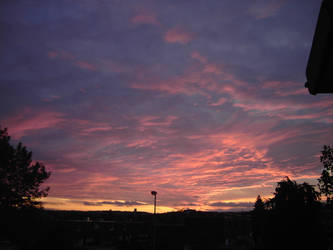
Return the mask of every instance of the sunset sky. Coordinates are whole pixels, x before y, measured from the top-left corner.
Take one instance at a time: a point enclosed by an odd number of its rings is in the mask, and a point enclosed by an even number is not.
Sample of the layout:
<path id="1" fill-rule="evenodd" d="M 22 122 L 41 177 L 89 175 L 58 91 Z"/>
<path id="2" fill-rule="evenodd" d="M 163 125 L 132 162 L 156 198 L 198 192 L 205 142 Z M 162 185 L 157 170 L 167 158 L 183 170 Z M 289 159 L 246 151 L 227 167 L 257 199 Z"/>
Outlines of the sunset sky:
<path id="1" fill-rule="evenodd" d="M 287 176 L 299 182 L 306 181 L 314 185 L 322 170 L 319 158 L 322 145 L 333 143 L 333 95 L 311 96 L 304 87 L 306 66 L 320 6 L 319 0 L 100 0 L 1 0 L 0 6 L 0 125 L 7 128 L 14 144 L 20 141 L 32 151 L 34 160 L 43 162 L 52 175 L 46 183 L 51 189 L 44 203 L 45 208 L 92 210 L 124 210 L 153 211 L 151 190 L 157 190 L 158 212 L 173 211 L 184 208 L 211 211 L 251 209 L 258 193 L 267 198 L 273 194 L 276 182 Z"/>

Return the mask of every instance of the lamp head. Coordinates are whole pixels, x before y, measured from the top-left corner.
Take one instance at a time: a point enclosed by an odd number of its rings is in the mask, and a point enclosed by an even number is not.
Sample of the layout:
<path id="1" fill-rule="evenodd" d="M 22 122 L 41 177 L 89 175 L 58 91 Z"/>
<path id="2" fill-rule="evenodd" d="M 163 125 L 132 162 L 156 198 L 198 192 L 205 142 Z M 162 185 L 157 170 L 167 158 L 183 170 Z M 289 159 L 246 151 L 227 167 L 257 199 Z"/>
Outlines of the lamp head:
<path id="1" fill-rule="evenodd" d="M 157 192 L 155 191 L 151 191 L 151 194 L 154 196 L 158 195 L 157 194 Z"/>

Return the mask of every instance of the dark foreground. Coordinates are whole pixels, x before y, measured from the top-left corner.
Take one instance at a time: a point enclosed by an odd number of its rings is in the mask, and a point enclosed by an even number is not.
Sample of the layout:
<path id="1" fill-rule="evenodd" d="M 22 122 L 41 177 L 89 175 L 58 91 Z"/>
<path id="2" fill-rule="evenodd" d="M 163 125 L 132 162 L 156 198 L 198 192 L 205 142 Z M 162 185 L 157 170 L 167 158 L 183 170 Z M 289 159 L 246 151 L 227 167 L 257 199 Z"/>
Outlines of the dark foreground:
<path id="1" fill-rule="evenodd" d="M 65 211 L 53 211 L 32 209 L 24 211 L 4 211 L 1 215 L 1 224 L 0 249 L 8 250 L 31 249 L 57 249 L 98 250 L 111 249 L 116 250 L 121 249 L 125 250 L 136 249 L 141 250 L 159 249 L 186 250 L 201 249 L 205 250 L 214 249 L 261 249 L 260 236 L 253 234 L 254 223 L 252 212 L 231 213 L 199 212 L 188 210 L 178 212 L 153 215 L 148 213 L 134 212 L 99 211 L 95 212 Z M 333 249 L 330 240 L 324 240 L 325 237 L 331 237 L 332 217 L 330 212 L 324 211 L 322 216 L 326 216 L 323 232 L 320 239 L 314 239 L 314 243 L 318 240 L 318 249 Z M 273 250 L 275 242 L 271 241 L 271 245 Z M 281 240 L 276 234 L 276 241 Z M 284 249 L 289 249 L 287 245 Z"/>

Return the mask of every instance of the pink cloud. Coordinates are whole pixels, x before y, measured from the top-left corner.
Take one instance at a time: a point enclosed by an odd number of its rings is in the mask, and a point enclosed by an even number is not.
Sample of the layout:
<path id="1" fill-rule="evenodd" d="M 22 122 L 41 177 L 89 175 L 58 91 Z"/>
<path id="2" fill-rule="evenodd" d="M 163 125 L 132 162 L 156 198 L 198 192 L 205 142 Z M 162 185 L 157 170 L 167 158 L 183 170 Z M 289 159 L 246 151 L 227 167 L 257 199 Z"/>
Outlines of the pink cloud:
<path id="1" fill-rule="evenodd" d="M 258 1 L 254 1 L 253 5 L 249 8 L 249 13 L 257 19 L 264 19 L 274 15 L 282 6 L 285 2 L 287 0 L 260 0 Z"/>
<path id="2" fill-rule="evenodd" d="M 264 82 L 262 85 L 263 88 L 268 89 L 284 89 L 292 87 L 298 87 L 302 86 L 302 84 L 298 82 L 284 81 L 286 82 L 278 81 L 267 81 L 269 82 Z"/>
<path id="3" fill-rule="evenodd" d="M 266 101 L 253 101 L 241 100 L 241 102 L 237 102 L 233 104 L 236 107 L 242 108 L 245 111 L 249 111 L 254 110 L 264 112 L 281 111 L 285 110 L 289 108 L 288 104 L 278 103 L 273 103 Z"/>
<path id="4" fill-rule="evenodd" d="M 287 91 L 289 90 L 278 90 L 274 93 L 277 95 L 282 96 L 292 96 L 299 95 L 304 96 L 308 95 L 308 90 L 306 88 L 302 88 L 301 86 L 303 85 L 301 85 L 300 84 L 300 88 L 293 90 Z"/>
<path id="5" fill-rule="evenodd" d="M 101 64 L 102 68 L 102 70 L 109 71 L 117 73 L 127 73 L 133 71 L 133 68 L 123 63 L 114 60 L 110 60 L 110 59 L 108 60 L 102 60 Z"/>
<path id="6" fill-rule="evenodd" d="M 74 60 L 75 58 L 76 57 L 72 54 L 68 52 L 64 51 L 49 51 L 48 53 L 48 57 L 51 59 L 59 58 L 65 60 Z"/>
<path id="7" fill-rule="evenodd" d="M 327 110 L 317 111 L 313 110 L 311 113 L 311 111 L 305 114 L 298 114 L 295 112 L 283 112 L 275 115 L 282 119 L 289 120 L 301 120 L 299 119 L 306 120 L 312 120 L 313 122 L 328 123 L 333 123 L 333 110 Z"/>
<path id="8" fill-rule="evenodd" d="M 82 60 L 75 60 L 75 56 L 72 54 L 68 52 L 64 51 L 49 51 L 48 53 L 48 57 L 51 59 L 61 59 L 66 61 L 70 61 L 74 63 L 74 65 L 75 65 L 83 69 L 90 70 L 96 70 L 97 68 L 97 66 L 89 62 Z"/>
<path id="9" fill-rule="evenodd" d="M 96 66 L 92 64 L 85 61 L 84 61 L 78 60 L 80 61 L 76 61 L 75 64 L 76 65 L 81 68 L 83 69 L 92 70 L 94 70 L 92 71 L 96 70 Z"/>
<path id="10" fill-rule="evenodd" d="M 74 172 L 78 169 L 74 168 L 66 168 L 64 169 L 60 169 L 56 170 L 57 172 L 64 173 L 69 173 Z M 50 167 L 48 164 L 48 169 Z"/>
<path id="11" fill-rule="evenodd" d="M 71 127 L 75 127 L 75 131 L 74 135 L 76 135 L 79 137 L 83 136 L 84 137 L 89 135 L 96 136 L 96 133 L 105 132 L 109 132 L 113 130 L 118 128 L 111 125 L 110 123 L 106 122 L 97 122 L 88 120 L 76 119 L 71 119 L 66 121 L 73 126 Z"/>
<path id="12" fill-rule="evenodd" d="M 192 58 L 197 60 L 201 62 L 202 63 L 207 63 L 207 58 L 206 58 L 196 51 L 195 51 L 191 53 L 191 56 Z"/>
<path id="13" fill-rule="evenodd" d="M 164 118 L 162 118 L 158 116 L 142 116 L 144 117 L 139 117 L 139 121 L 141 125 L 145 127 L 156 126 L 170 126 L 172 123 L 174 121 L 179 118 L 175 116 L 168 116 Z"/>
<path id="14" fill-rule="evenodd" d="M 113 129 L 112 126 L 105 124 L 106 125 L 100 124 L 96 127 L 96 126 L 91 128 L 87 128 L 82 130 L 82 133 L 87 134 L 98 132 L 102 132 L 111 131 Z"/>
<path id="15" fill-rule="evenodd" d="M 58 53 L 54 51 L 49 51 L 48 53 L 48 57 L 52 59 L 57 57 L 58 55 Z"/>
<path id="16" fill-rule="evenodd" d="M 133 140 L 133 141 L 128 143 L 126 146 L 127 147 L 143 148 L 148 147 L 155 148 L 152 146 L 158 142 L 159 141 L 154 138 L 145 138 L 141 139 Z"/>
<path id="17" fill-rule="evenodd" d="M 308 94 L 308 90 L 305 88 L 304 87 L 304 83 L 287 81 L 283 82 L 279 81 L 272 81 L 268 82 L 264 82 L 261 86 L 265 89 L 269 89 L 273 90 L 276 95 L 279 96 L 287 96 L 300 95 L 304 95 L 304 96 Z"/>
<path id="18" fill-rule="evenodd" d="M 136 15 L 130 20 L 135 24 L 150 24 L 154 26 L 159 26 L 161 25 L 159 21 L 157 20 L 156 15 L 157 14 L 151 13 L 141 13 Z"/>
<path id="19" fill-rule="evenodd" d="M 267 117 L 278 117 L 286 120 L 299 119 L 312 119 L 317 118 L 317 122 L 331 123 L 332 119 L 326 117 L 329 111 L 320 112 L 313 109 L 325 109 L 332 106 L 332 100 L 326 99 L 317 100 L 310 103 L 305 103 L 297 99 L 286 98 L 293 96 L 306 94 L 302 84 L 298 82 L 285 82 L 279 81 L 263 82 L 262 87 L 270 92 L 271 99 L 259 95 L 255 87 L 250 83 L 245 82 L 239 79 L 235 74 L 231 73 L 225 65 L 208 61 L 206 58 L 196 51 L 190 55 L 197 63 L 190 67 L 181 75 L 167 79 L 160 79 L 156 77 L 149 78 L 145 77 L 142 81 L 138 81 L 131 84 L 133 88 L 153 90 L 170 94 L 201 95 L 211 99 L 211 92 L 225 96 L 214 103 L 209 104 L 213 106 L 221 105 L 226 102 L 225 95 L 230 96 L 228 98 L 234 107 L 237 107 L 248 113 L 251 112 L 256 112 Z"/>
<path id="20" fill-rule="evenodd" d="M 227 99 L 223 97 L 221 98 L 220 98 L 215 102 L 209 104 L 209 105 L 214 106 L 218 106 L 223 105 L 226 101 L 227 103 Z"/>
<path id="21" fill-rule="evenodd" d="M 56 112 L 47 112 L 49 111 L 35 112 L 31 110 L 26 109 L 19 114 L 13 117 L 9 117 L 3 122 L 4 126 L 8 126 L 10 135 L 11 135 L 16 139 L 18 139 L 28 134 L 28 133 L 42 129 L 51 128 L 55 126 L 64 121 L 64 117 L 63 114 Z"/>
<path id="22" fill-rule="evenodd" d="M 150 79 L 146 77 L 141 81 L 137 81 L 131 84 L 133 88 L 154 90 L 171 94 L 180 94 L 178 93 L 189 95 L 200 94 L 210 98 L 208 92 L 211 91 L 222 94 L 226 93 L 231 95 L 241 97 L 248 94 L 243 92 L 247 87 L 247 83 L 240 80 L 234 75 L 230 73 L 226 70 L 224 65 L 208 62 L 208 60 L 197 52 L 191 53 L 191 58 L 199 60 L 200 64 L 196 64 L 190 67 L 181 75 L 168 79 L 160 79 L 154 76 Z M 239 86 L 243 88 L 243 91 L 238 91 Z"/>
<path id="23" fill-rule="evenodd" d="M 85 88 L 80 88 L 79 91 L 84 94 L 88 92 L 87 91 Z"/>
<path id="24" fill-rule="evenodd" d="M 51 96 L 44 98 L 43 99 L 44 102 L 51 102 L 59 99 L 62 97 L 55 95 L 51 95 Z"/>
<path id="25" fill-rule="evenodd" d="M 193 34 L 182 29 L 178 28 L 172 28 L 167 31 L 164 37 L 164 40 L 169 43 L 177 43 L 186 44 L 193 40 L 194 36 Z"/>

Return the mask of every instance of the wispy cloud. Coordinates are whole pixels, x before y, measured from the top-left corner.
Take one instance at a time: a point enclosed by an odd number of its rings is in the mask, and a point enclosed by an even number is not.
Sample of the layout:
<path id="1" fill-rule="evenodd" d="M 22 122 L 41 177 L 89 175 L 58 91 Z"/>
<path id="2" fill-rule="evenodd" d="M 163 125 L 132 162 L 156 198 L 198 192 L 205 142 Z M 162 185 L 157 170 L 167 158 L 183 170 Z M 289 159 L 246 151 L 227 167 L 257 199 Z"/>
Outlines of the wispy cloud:
<path id="1" fill-rule="evenodd" d="M 214 207 L 221 207 L 221 208 L 225 207 L 230 208 L 230 207 L 235 208 L 253 208 L 254 204 L 250 202 L 213 202 L 215 203 L 210 203 L 209 206 Z"/>
<path id="2" fill-rule="evenodd" d="M 167 30 L 166 34 L 165 32 L 164 40 L 169 43 L 178 43 L 186 45 L 187 44 L 192 40 L 194 39 L 194 35 L 191 33 L 183 29 L 179 28 L 172 28 L 168 30 Z"/>
<path id="3" fill-rule="evenodd" d="M 72 53 L 64 51 L 58 51 L 54 50 L 56 51 L 49 51 L 48 53 L 48 57 L 51 59 L 60 59 L 62 60 L 71 62 L 78 67 L 82 69 L 89 70 L 96 70 L 96 65 L 84 60 L 77 59 L 77 57 L 72 54 Z"/>
<path id="4" fill-rule="evenodd" d="M 19 139 L 24 136 L 32 132 L 39 131 L 43 129 L 54 128 L 65 120 L 63 114 L 58 112 L 40 111 L 37 112 L 30 109 L 25 109 L 19 114 L 8 118 L 3 122 L 3 126 L 9 128 L 9 132 L 15 139 Z"/>
<path id="5" fill-rule="evenodd" d="M 147 13 L 140 13 L 135 15 L 131 20 L 134 24 L 149 24 L 155 26 L 161 26 L 160 22 L 157 19 L 157 17 L 155 13 L 151 13 L 145 12 Z"/>
<path id="6" fill-rule="evenodd" d="M 275 14 L 282 6 L 285 2 L 287 0 L 264 0 L 266 1 L 259 0 L 255 0 L 257 1 L 253 1 L 252 5 L 249 9 L 249 13 L 258 19 L 264 19 L 269 17 Z"/>
<path id="7" fill-rule="evenodd" d="M 96 67 L 92 64 L 85 61 L 78 60 L 80 61 L 76 61 L 75 64 L 79 67 L 83 69 L 92 70 L 96 70 Z"/>
<path id="8" fill-rule="evenodd" d="M 105 201 L 95 202 L 83 201 L 82 204 L 86 206 L 100 206 L 107 205 L 124 206 L 126 207 L 131 206 L 142 206 L 147 204 L 143 202 L 131 201 Z"/>

